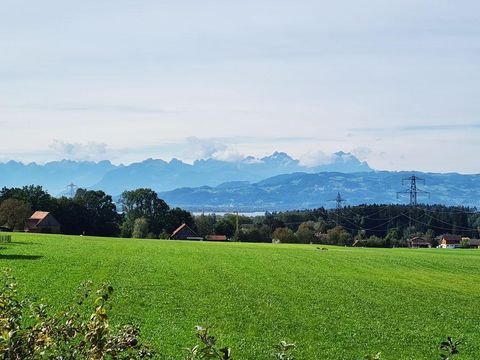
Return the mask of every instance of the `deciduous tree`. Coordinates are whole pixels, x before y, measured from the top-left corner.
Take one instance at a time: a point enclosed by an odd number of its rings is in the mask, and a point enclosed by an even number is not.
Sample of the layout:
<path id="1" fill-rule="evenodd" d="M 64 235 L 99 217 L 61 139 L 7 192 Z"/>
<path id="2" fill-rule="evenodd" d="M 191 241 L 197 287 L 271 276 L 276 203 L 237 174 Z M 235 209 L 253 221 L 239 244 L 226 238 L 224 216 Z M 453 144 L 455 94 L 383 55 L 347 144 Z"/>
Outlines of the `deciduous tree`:
<path id="1" fill-rule="evenodd" d="M 32 214 L 30 206 L 23 201 L 16 199 L 11 198 L 3 201 L 0 205 L 0 225 L 10 227 L 8 228 L 19 230 L 24 228 L 26 219 Z"/>

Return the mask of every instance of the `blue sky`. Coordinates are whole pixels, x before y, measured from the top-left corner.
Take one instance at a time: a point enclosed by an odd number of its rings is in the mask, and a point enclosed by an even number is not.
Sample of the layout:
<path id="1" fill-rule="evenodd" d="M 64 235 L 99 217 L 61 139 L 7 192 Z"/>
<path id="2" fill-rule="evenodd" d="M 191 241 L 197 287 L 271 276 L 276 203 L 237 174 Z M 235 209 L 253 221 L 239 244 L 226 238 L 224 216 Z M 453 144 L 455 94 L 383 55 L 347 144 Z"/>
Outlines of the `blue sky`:
<path id="1" fill-rule="evenodd" d="M 107 159 L 125 163 L 150 158 L 180 158 L 188 161 L 209 156 L 232 161 L 246 155 L 263 156 L 277 150 L 285 151 L 309 165 L 328 161 L 328 154 L 341 150 L 351 152 L 377 169 L 479 173 L 480 133 L 480 3 L 476 1 L 369 0 L 365 1 L 254 1 L 188 0 L 166 1 L 84 1 L 79 2 L 3 0 L 0 5 L 0 118 L 1 129 L 0 160 L 46 161 L 64 158 L 95 160 Z"/>

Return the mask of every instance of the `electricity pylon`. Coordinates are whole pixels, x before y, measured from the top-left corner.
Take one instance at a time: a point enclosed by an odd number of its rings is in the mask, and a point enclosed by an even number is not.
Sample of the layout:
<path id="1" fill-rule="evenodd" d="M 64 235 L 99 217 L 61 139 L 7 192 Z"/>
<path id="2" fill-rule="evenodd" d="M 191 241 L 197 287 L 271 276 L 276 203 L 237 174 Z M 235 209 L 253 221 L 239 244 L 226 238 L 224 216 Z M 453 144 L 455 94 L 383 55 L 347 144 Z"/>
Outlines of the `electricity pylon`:
<path id="1" fill-rule="evenodd" d="M 400 194 L 409 194 L 410 198 L 410 205 L 412 206 L 416 206 L 417 204 L 417 198 L 418 194 L 425 194 L 429 196 L 431 194 L 428 192 L 417 188 L 417 182 L 421 182 L 425 185 L 425 180 L 414 175 L 410 177 L 402 180 L 402 185 L 405 185 L 405 182 L 410 182 L 410 184 L 409 188 L 403 191 L 397 192 L 397 198 L 398 198 Z"/>
<path id="2" fill-rule="evenodd" d="M 67 186 L 68 192 L 70 196 L 70 198 L 74 198 L 76 191 L 78 188 L 78 186 L 72 183 Z"/>

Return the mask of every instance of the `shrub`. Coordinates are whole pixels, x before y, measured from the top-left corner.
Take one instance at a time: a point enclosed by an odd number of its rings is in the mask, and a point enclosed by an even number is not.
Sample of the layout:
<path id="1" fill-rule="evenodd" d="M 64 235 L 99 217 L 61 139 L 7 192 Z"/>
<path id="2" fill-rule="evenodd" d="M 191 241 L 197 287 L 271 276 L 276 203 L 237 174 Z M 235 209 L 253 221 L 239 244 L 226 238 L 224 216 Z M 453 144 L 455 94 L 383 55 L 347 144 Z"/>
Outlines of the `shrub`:
<path id="1" fill-rule="evenodd" d="M 91 282 L 84 283 L 77 303 L 66 310 L 51 316 L 46 306 L 42 304 L 35 304 L 28 300 L 18 300 L 17 285 L 14 278 L 10 275 L 10 271 L 6 270 L 2 274 L 0 289 L 0 358 L 5 360 L 28 359 L 87 359 L 98 360 L 143 359 L 152 357 L 153 353 L 150 349 L 139 342 L 139 329 L 131 324 L 120 327 L 110 327 L 107 311 L 107 304 L 113 292 L 113 288 L 108 285 L 102 285 L 96 292 L 96 299 L 89 304 L 94 309 L 90 316 L 83 318 L 81 308 L 85 301 L 90 299 Z"/>
<path id="2" fill-rule="evenodd" d="M 148 219 L 144 218 L 139 218 L 135 219 L 134 224 L 132 235 L 133 238 L 146 238 L 148 234 L 149 224 L 149 223 Z"/>
<path id="3" fill-rule="evenodd" d="M 185 360 L 208 359 L 229 360 L 233 360 L 231 353 L 231 349 L 227 347 L 218 348 L 216 344 L 216 338 L 208 333 L 208 329 L 200 326 L 196 326 L 196 337 L 201 341 L 201 345 L 197 345 L 189 349 L 188 348 L 188 353 L 185 358 Z"/>
<path id="4" fill-rule="evenodd" d="M 296 238 L 294 232 L 290 229 L 285 227 L 283 228 L 276 228 L 272 234 L 272 239 L 274 240 L 278 240 L 278 242 L 283 243 L 294 243 L 296 242 Z"/>

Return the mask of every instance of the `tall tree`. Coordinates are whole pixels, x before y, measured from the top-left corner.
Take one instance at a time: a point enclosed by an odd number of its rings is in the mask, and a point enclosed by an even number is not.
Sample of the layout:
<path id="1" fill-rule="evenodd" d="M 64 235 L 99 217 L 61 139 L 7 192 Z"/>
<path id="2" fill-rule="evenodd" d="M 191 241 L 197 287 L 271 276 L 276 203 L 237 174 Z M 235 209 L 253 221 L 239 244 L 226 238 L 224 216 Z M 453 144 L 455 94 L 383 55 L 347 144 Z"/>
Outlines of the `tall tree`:
<path id="1" fill-rule="evenodd" d="M 80 188 L 76 193 L 73 201 L 84 207 L 90 222 L 88 228 L 88 232 L 100 236 L 114 236 L 119 234 L 119 225 L 120 217 L 111 196 L 106 194 L 102 191 L 98 191 L 88 190 Z"/>
<path id="2" fill-rule="evenodd" d="M 158 235 L 164 230 L 167 224 L 167 214 L 169 210 L 169 207 L 164 200 L 158 198 L 157 193 L 151 189 L 145 188 L 141 188 L 130 191 L 124 191 L 121 196 L 121 202 L 125 216 L 124 222 L 122 225 L 122 236 L 131 237 L 133 230 L 135 220 L 139 218 L 144 218 L 148 220 L 149 226 L 149 232 Z"/>
<path id="3" fill-rule="evenodd" d="M 47 192 L 40 186 L 34 185 L 28 185 L 21 188 L 7 188 L 5 187 L 0 190 L 0 201 L 10 198 L 18 199 L 30 205 L 33 212 L 38 210 L 45 211 L 50 211 L 54 210 L 55 206 L 55 199 Z"/>
<path id="4" fill-rule="evenodd" d="M 29 205 L 22 201 L 17 199 L 10 198 L 3 201 L 0 205 L 0 225 L 9 227 L 8 228 L 17 230 L 24 229 L 26 219 L 32 214 L 31 209 Z"/>
<path id="5" fill-rule="evenodd" d="M 92 220 L 89 216 L 86 207 L 70 198 L 63 197 L 57 200 L 57 207 L 53 215 L 61 223 L 62 233 L 79 235 L 82 234 L 96 235 L 91 230 L 90 224 Z"/>
<path id="6" fill-rule="evenodd" d="M 166 214 L 165 225 L 165 230 L 170 234 L 179 226 L 184 223 L 192 228 L 195 227 L 195 222 L 193 217 L 191 213 L 185 210 L 178 208 L 169 209 Z"/>
<path id="7" fill-rule="evenodd" d="M 215 214 L 209 215 L 202 214 L 200 215 L 195 217 L 195 224 L 197 232 L 200 236 L 204 237 L 208 235 L 214 234 L 216 221 L 216 217 Z"/>

